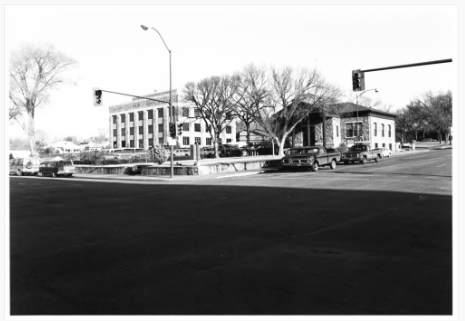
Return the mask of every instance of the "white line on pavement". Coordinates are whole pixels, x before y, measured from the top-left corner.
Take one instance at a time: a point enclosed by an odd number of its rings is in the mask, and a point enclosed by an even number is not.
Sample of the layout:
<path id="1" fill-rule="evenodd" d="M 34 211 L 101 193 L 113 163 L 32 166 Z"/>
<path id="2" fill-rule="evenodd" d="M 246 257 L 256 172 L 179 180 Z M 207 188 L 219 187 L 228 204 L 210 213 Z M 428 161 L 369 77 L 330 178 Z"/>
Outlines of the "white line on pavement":
<path id="1" fill-rule="evenodd" d="M 446 166 L 448 164 L 444 164 L 440 165 L 435 167 L 438 167 Z"/>

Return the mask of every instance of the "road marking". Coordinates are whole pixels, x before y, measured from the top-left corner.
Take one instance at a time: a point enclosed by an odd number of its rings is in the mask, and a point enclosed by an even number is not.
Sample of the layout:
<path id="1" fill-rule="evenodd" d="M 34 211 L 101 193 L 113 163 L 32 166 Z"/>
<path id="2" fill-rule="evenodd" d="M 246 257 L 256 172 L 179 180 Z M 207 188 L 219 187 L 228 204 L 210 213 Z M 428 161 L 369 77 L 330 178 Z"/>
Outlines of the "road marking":
<path id="1" fill-rule="evenodd" d="M 448 164 L 444 164 L 440 165 L 435 167 L 438 167 L 446 166 Z"/>

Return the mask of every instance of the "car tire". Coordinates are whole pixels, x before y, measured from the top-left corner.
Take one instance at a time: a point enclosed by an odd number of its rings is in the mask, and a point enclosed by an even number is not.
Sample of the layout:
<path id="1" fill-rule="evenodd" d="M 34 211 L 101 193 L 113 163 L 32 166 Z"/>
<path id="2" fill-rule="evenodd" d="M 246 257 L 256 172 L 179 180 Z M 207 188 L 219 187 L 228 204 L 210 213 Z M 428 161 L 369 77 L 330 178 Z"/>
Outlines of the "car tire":
<path id="1" fill-rule="evenodd" d="M 375 157 L 375 162 L 379 162 L 379 159 L 382 159 L 379 157 Z"/>
<path id="2" fill-rule="evenodd" d="M 333 171 L 336 167 L 336 165 L 337 165 L 335 160 L 332 160 L 330 166 L 330 167 Z"/>
<path id="3" fill-rule="evenodd" d="M 366 164 L 366 162 L 367 162 L 365 158 L 364 158 L 359 162 L 362 164 Z"/>
<path id="4" fill-rule="evenodd" d="M 348 165 L 349 163 L 349 161 L 344 161 L 344 165 Z"/>
<path id="5" fill-rule="evenodd" d="M 382 157 L 384 156 L 379 154 L 378 156 L 380 159 L 384 158 Z"/>
<path id="6" fill-rule="evenodd" d="M 53 172 L 52 173 L 52 177 L 55 178 L 58 176 L 57 173 Z"/>
<path id="7" fill-rule="evenodd" d="M 316 163 L 315 161 L 312 165 L 311 169 L 313 170 L 311 171 L 317 172 L 319 168 L 317 161 Z"/>

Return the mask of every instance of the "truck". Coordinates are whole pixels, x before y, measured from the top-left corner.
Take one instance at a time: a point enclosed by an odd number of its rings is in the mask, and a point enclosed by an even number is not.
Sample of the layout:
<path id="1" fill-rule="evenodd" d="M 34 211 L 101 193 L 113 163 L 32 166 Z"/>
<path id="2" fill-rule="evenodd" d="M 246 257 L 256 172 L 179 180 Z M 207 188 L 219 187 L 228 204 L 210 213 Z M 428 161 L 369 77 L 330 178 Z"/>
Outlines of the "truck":
<path id="1" fill-rule="evenodd" d="M 311 146 L 305 147 L 291 148 L 285 151 L 285 156 L 281 159 L 281 164 L 283 169 L 290 168 L 298 168 L 296 167 L 305 168 L 309 168 L 313 171 L 318 171 L 319 167 L 328 166 L 332 169 L 335 169 L 337 164 L 340 160 L 341 156 L 341 152 L 337 149 L 328 149 L 323 146 Z"/>
<path id="2" fill-rule="evenodd" d="M 368 161 L 373 160 L 378 163 L 379 159 L 378 151 L 371 149 L 370 145 L 365 143 L 357 143 L 352 146 L 347 152 L 342 153 L 341 160 L 346 165 L 350 163 L 355 164 L 353 163 L 359 162 L 360 164 L 364 164 Z"/>

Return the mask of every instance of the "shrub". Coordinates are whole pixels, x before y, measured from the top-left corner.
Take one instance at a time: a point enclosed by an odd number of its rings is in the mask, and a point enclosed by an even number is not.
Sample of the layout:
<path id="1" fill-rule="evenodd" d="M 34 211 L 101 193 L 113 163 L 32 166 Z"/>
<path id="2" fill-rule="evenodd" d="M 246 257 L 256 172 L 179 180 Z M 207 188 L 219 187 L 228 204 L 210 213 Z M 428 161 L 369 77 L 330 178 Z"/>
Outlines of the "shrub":
<path id="1" fill-rule="evenodd" d="M 169 151 L 162 146 L 158 145 L 156 145 L 148 151 L 148 157 L 150 162 L 158 163 L 160 165 L 164 162 L 169 158 Z"/>

